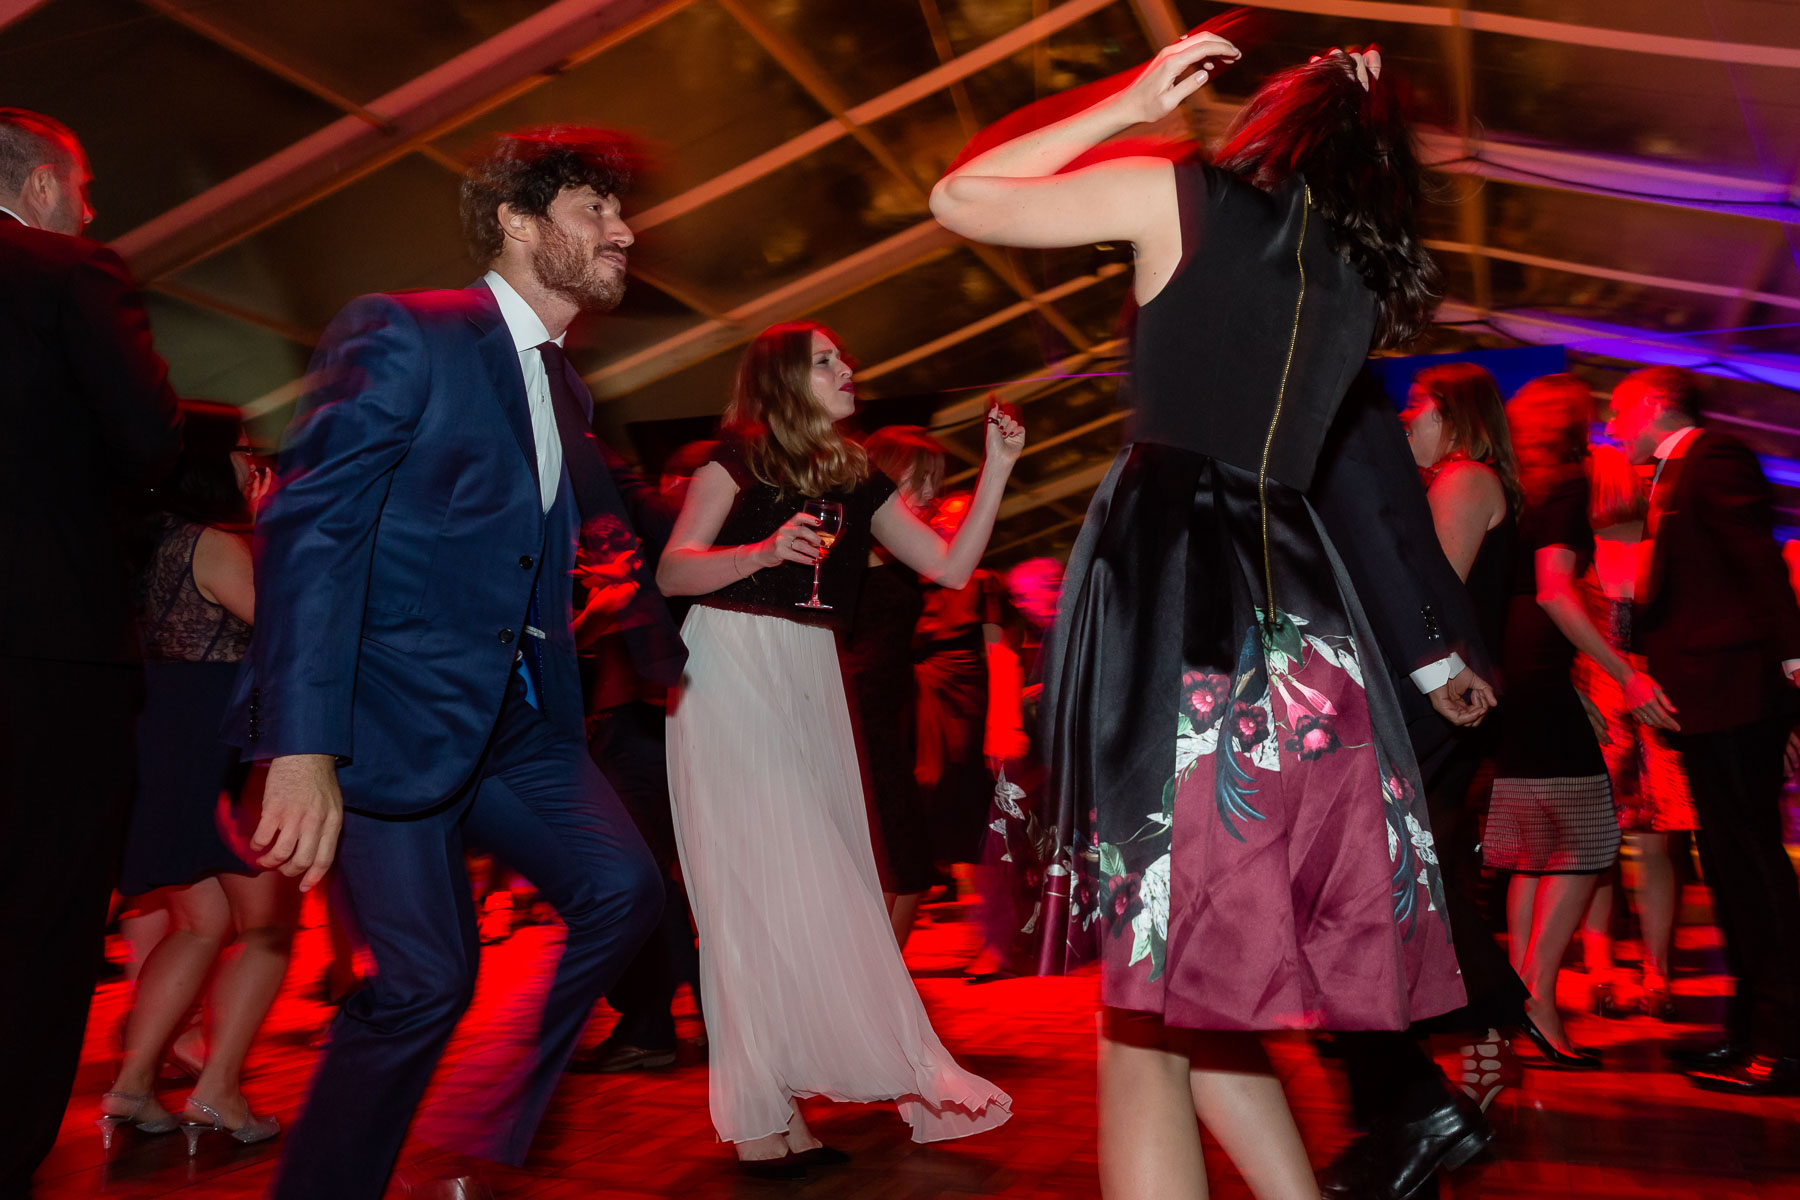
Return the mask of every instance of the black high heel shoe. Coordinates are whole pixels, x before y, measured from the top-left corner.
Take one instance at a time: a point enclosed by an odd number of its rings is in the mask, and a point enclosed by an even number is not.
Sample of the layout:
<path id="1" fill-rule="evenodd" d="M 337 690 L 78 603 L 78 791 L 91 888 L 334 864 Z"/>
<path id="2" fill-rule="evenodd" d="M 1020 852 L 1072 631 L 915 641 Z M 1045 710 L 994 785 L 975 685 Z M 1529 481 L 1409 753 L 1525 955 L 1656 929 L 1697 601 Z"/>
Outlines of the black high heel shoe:
<path id="1" fill-rule="evenodd" d="M 1603 1068 L 1602 1056 L 1598 1050 L 1577 1047 L 1573 1054 L 1563 1052 L 1555 1047 L 1527 1014 L 1523 1019 L 1522 1030 L 1534 1044 L 1549 1066 L 1559 1070 L 1582 1071 L 1599 1070 Z"/>

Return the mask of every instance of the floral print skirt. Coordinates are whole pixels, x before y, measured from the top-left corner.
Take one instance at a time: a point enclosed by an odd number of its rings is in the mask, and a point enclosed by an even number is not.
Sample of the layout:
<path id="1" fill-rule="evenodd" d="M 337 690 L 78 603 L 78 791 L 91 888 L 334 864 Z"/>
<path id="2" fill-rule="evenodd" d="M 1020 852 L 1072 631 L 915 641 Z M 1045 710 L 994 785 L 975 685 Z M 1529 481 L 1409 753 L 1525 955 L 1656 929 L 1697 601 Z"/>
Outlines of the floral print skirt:
<path id="1" fill-rule="evenodd" d="M 1157 1014 L 1171 1026 L 1218 1030 L 1397 1029 L 1464 1004 L 1423 795 L 1392 683 L 1341 563 L 1308 502 L 1295 490 L 1188 450 L 1142 442 L 1125 448 L 1098 492 L 1069 563 L 1058 623 L 1047 648 L 1041 739 L 1047 773 L 1041 811 L 1056 830 L 1056 851 L 1045 869 L 1073 962 L 1092 952 L 1102 960 L 1104 1003 Z"/>

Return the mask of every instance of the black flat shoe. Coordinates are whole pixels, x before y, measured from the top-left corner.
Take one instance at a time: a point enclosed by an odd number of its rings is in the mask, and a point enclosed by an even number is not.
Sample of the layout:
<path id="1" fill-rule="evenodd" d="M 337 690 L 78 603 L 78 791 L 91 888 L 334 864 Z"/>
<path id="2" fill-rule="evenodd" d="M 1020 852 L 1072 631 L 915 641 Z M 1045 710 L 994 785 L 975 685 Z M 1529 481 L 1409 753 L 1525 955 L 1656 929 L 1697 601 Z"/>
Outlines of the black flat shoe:
<path id="1" fill-rule="evenodd" d="M 809 1150 L 797 1153 L 793 1156 L 806 1167 L 826 1167 L 848 1165 L 852 1160 L 852 1155 L 847 1152 L 829 1145 L 822 1144 Z"/>
<path id="2" fill-rule="evenodd" d="M 1603 1069 L 1602 1056 L 1598 1050 L 1576 1047 L 1573 1053 L 1566 1053 L 1556 1048 L 1527 1015 L 1523 1021 L 1522 1030 L 1534 1044 L 1548 1065 L 1555 1069 L 1574 1071 L 1587 1071 Z"/>
<path id="3" fill-rule="evenodd" d="M 1459 1092 L 1446 1092 L 1443 1104 L 1424 1116 L 1408 1121 L 1382 1120 L 1371 1133 L 1355 1142 L 1327 1170 L 1321 1184 L 1322 1196 L 1329 1200 L 1426 1200 L 1437 1195 L 1436 1173 L 1457 1169 L 1478 1155 L 1492 1141 L 1492 1130 L 1478 1106 Z"/>
<path id="4" fill-rule="evenodd" d="M 737 1160 L 737 1167 L 740 1174 L 755 1179 L 773 1181 L 793 1181 L 807 1178 L 807 1165 L 800 1155 L 787 1154 L 776 1158 L 756 1160 Z"/>

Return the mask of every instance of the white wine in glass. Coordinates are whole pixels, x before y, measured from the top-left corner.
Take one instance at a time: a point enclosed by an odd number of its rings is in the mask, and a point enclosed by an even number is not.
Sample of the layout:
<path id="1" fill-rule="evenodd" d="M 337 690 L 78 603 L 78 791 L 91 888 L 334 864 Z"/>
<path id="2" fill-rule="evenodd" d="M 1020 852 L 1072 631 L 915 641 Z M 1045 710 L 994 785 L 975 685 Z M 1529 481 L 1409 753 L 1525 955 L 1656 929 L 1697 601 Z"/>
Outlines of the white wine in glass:
<path id="1" fill-rule="evenodd" d="M 819 559 L 815 562 L 811 598 L 804 602 L 798 602 L 795 606 L 828 611 L 832 606 L 819 602 L 820 569 L 827 553 L 841 534 L 845 515 L 844 505 L 840 502 L 821 499 L 808 499 L 800 511 L 815 518 L 818 523 L 815 529 L 821 543 Z"/>

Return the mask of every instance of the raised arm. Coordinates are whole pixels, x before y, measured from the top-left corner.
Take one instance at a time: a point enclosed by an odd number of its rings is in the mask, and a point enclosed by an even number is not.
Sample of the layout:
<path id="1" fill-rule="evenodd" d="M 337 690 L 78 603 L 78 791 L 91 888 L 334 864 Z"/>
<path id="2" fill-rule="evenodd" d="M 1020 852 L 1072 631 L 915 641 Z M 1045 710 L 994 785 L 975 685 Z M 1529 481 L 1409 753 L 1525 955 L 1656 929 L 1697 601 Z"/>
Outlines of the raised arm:
<path id="1" fill-rule="evenodd" d="M 1066 118 L 1003 143 L 954 168 L 933 188 L 932 213 L 951 231 L 977 241 L 1032 247 L 1072 246 L 1108 241 L 1130 241 L 1138 250 L 1140 271 L 1167 256 L 1170 271 L 1180 256 L 1180 234 L 1173 168 L 1165 158 L 1128 157 L 1064 172 L 1082 154 L 1124 130 L 1164 117 L 1210 78 L 1210 62 L 1235 60 L 1237 49 L 1216 35 L 1203 34 L 1167 46 L 1128 87 Z"/>
<path id="2" fill-rule="evenodd" d="M 987 547 L 1007 481 L 1024 444 L 1025 428 L 995 405 L 988 410 L 985 463 L 967 515 L 951 542 L 946 542 L 893 495 L 876 513 L 871 526 L 876 539 L 901 561 L 934 583 L 953 589 L 966 585 Z"/>

